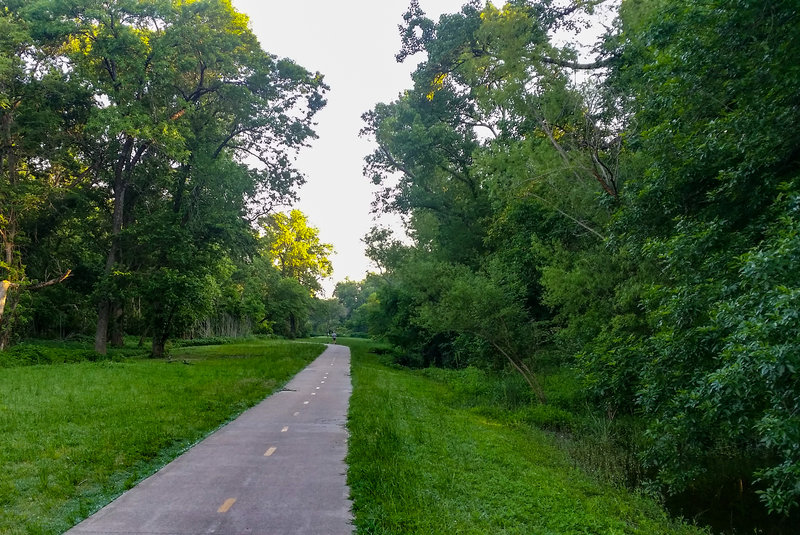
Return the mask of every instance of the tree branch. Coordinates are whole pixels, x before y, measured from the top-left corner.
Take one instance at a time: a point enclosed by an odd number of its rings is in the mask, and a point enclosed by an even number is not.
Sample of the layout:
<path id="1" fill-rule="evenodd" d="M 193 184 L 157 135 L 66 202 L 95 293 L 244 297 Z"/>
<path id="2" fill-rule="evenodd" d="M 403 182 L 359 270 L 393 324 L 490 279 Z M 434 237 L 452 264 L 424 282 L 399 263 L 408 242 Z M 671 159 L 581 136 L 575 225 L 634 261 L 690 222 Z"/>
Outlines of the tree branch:
<path id="1" fill-rule="evenodd" d="M 591 70 L 606 67 L 610 65 L 614 57 L 611 57 L 602 59 L 589 63 L 581 63 L 557 59 L 543 56 L 543 57 L 538 58 L 541 62 L 566 68 L 581 70 Z"/>
<path id="2" fill-rule="evenodd" d="M 60 283 L 67 279 L 71 274 L 71 268 L 62 275 L 44 282 L 39 283 L 28 286 L 26 289 L 30 291 L 34 291 L 37 290 Z"/>

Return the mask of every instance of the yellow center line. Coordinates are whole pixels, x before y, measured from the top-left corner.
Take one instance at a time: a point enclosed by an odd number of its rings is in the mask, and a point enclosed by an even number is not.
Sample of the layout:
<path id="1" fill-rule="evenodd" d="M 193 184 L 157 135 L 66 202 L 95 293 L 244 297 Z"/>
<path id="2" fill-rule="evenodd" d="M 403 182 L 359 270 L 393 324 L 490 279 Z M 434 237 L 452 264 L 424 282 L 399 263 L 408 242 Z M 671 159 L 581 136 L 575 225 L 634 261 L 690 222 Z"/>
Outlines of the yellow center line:
<path id="1" fill-rule="evenodd" d="M 228 512 L 228 511 L 236 501 L 236 498 L 229 498 L 221 505 L 217 512 L 220 513 L 224 513 Z"/>
<path id="2" fill-rule="evenodd" d="M 274 447 L 271 447 L 265 452 L 264 456 L 267 457 L 271 456 L 276 450 L 278 448 Z"/>

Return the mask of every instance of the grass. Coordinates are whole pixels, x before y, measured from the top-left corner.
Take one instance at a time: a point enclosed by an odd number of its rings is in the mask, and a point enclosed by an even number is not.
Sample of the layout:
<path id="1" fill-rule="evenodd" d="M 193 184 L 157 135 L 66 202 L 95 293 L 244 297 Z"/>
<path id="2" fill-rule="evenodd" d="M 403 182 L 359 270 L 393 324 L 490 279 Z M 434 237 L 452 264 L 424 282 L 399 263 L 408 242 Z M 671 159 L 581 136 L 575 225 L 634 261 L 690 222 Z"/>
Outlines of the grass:
<path id="1" fill-rule="evenodd" d="M 173 349 L 170 361 L 141 359 L 117 359 L 95 362 L 17 367 L 0 369 L 0 534 L 43 534 L 60 533 L 151 473 L 215 429 L 278 388 L 322 351 L 322 345 L 256 341 L 250 343 Z"/>
<path id="2" fill-rule="evenodd" d="M 551 435 L 532 427 L 492 418 L 459 403 L 465 395 L 440 377 L 425 376 L 435 372 L 415 372 L 382 365 L 364 340 L 343 340 L 352 349 L 354 390 L 349 415 L 348 479 L 354 503 L 355 521 L 359 534 L 615 534 L 696 534 L 702 531 L 670 519 L 657 503 L 616 486 L 602 483 L 577 468 Z M 467 376 L 460 387 L 470 392 L 470 384 L 478 384 L 476 378 Z M 556 421 L 562 414 L 533 416 Z M 514 397 L 520 394 L 508 391 L 497 395 Z"/>

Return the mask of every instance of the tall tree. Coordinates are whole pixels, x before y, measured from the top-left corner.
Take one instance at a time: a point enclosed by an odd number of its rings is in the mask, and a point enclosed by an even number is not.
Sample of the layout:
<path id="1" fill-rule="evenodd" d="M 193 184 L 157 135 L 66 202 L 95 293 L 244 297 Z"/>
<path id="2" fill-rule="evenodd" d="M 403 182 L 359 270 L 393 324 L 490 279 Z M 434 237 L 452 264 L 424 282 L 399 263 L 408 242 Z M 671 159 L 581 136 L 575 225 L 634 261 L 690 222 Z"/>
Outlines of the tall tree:
<path id="1" fill-rule="evenodd" d="M 69 65 L 93 90 L 98 105 L 89 122 L 85 150 L 94 164 L 97 185 L 106 189 L 109 200 L 109 244 L 102 282 L 98 289 L 99 302 L 95 349 L 104 353 L 113 309 L 119 307 L 114 273 L 127 273 L 131 268 L 129 244 L 137 222 L 137 206 L 145 205 L 144 212 L 169 204 L 175 215 L 171 221 L 161 218 L 163 224 L 187 227 L 193 219 L 198 227 L 202 199 L 215 198 L 230 200 L 228 218 L 243 217 L 249 211 L 262 212 L 292 196 L 292 190 L 303 178 L 292 168 L 290 153 L 312 136 L 311 117 L 324 103 L 322 78 L 287 60 L 278 61 L 264 52 L 247 26 L 247 17 L 235 12 L 227 0 L 149 4 L 125 2 L 89 2 L 78 6 L 63 4 L 58 7 L 66 22 L 57 26 L 67 44 Z M 222 181 L 210 182 L 208 168 L 225 169 L 218 159 L 240 161 L 235 177 L 239 181 L 231 192 Z M 243 162 L 252 156 L 262 164 L 260 169 L 246 167 Z M 152 259 L 157 265 L 168 261 L 163 257 Z"/>
<path id="2" fill-rule="evenodd" d="M 792 59 L 800 48 L 796 2 L 629 2 L 623 6 L 624 60 L 610 81 L 632 94 L 633 115 L 628 148 L 640 171 L 629 179 L 623 206 L 616 216 L 613 231 L 624 249 L 658 268 L 649 272 L 638 313 L 646 319 L 645 329 L 612 328 L 626 323 L 612 320 L 586 364 L 606 389 L 622 376 L 633 385 L 627 400 L 645 414 L 648 421 L 646 461 L 657 470 L 657 480 L 673 493 L 710 481 L 730 480 L 746 489 L 756 487 L 770 510 L 786 513 L 798 503 L 798 452 L 785 447 L 789 436 L 798 436 L 797 393 L 785 382 L 796 376 L 796 361 L 786 340 L 769 326 L 787 321 L 785 304 L 796 287 L 794 242 L 790 237 L 794 225 L 799 138 L 797 96 L 800 91 L 800 71 Z M 709 470 L 712 461 L 723 470 Z M 624 284 L 616 292 L 623 296 Z"/>
<path id="3" fill-rule="evenodd" d="M 0 237 L 2 241 L 2 254 L 0 258 L 0 351 L 8 345 L 12 332 L 16 307 L 22 292 L 44 288 L 65 280 L 71 272 L 71 267 L 52 264 L 46 269 L 31 274 L 26 268 L 24 254 L 34 237 L 29 231 L 40 217 L 47 212 L 58 199 L 77 188 L 84 173 L 83 165 L 75 158 L 74 141 L 84 124 L 89 104 L 88 94 L 80 84 L 68 78 L 60 69 L 52 47 L 36 42 L 31 33 L 31 25 L 14 12 L 5 9 L 0 12 L 0 123 Z"/>
<path id="4" fill-rule="evenodd" d="M 378 299 L 392 319 L 384 322 L 387 335 L 422 355 L 425 364 L 428 354 L 450 354 L 458 339 L 481 338 L 483 343 L 470 343 L 485 361 L 493 359 L 483 348 L 488 344 L 527 379 L 543 400 L 530 360 L 530 351 L 508 342 L 513 339 L 538 340 L 538 336 L 520 336 L 537 330 L 538 322 L 550 320 L 550 309 L 543 304 L 539 272 L 553 242 L 573 248 L 601 245 L 606 238 L 605 227 L 620 191 L 616 166 L 620 143 L 612 124 L 593 113 L 585 97 L 572 83 L 567 69 L 594 70 L 608 66 L 613 55 L 604 53 L 595 61 L 580 63 L 571 50 L 552 45 L 548 33 L 565 23 L 565 17 L 580 12 L 579 6 L 563 10 L 552 3 L 510 2 L 500 10 L 489 3 L 482 9 L 474 2 L 434 22 L 426 18 L 415 1 L 404 17 L 403 44 L 398 60 L 420 51 L 426 56 L 413 75 L 414 87 L 392 103 L 379 105 L 365 116 L 364 134 L 374 136 L 379 148 L 366 159 L 366 170 L 373 183 L 385 186 L 379 191 L 374 208 L 403 214 L 414 245 L 405 255 L 375 232 L 369 238 L 382 262 L 389 258 L 388 280 Z M 483 301 L 471 287 L 484 289 L 487 297 Z M 537 244 L 531 234 L 542 237 Z"/>

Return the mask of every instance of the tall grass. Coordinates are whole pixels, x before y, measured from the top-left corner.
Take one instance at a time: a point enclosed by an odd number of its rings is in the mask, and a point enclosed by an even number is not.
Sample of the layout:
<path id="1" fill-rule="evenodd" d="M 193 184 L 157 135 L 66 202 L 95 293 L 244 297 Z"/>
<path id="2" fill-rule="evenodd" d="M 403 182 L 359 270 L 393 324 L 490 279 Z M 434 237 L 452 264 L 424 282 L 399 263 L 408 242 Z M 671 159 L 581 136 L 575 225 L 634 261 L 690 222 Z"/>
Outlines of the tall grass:
<path id="1" fill-rule="evenodd" d="M 552 436 L 533 427 L 488 417 L 467 404 L 453 402 L 466 397 L 494 395 L 511 403 L 522 391 L 487 392 L 476 372 L 461 373 L 461 382 L 444 381 L 440 371 L 413 372 L 382 365 L 374 354 L 369 354 L 369 342 L 344 340 L 352 348 L 354 389 L 349 416 L 349 482 L 354 502 L 355 520 L 359 534 L 695 534 L 701 531 L 671 520 L 657 504 L 615 485 L 603 484 L 580 470 L 556 444 Z"/>
<path id="2" fill-rule="evenodd" d="M 156 469 L 214 429 L 274 391 L 321 352 L 323 346 L 316 344 L 293 344 L 285 342 L 254 342 L 250 343 L 174 349 L 171 361 L 136 359 L 0 369 L 0 534 L 43 534 L 60 533 Z"/>

